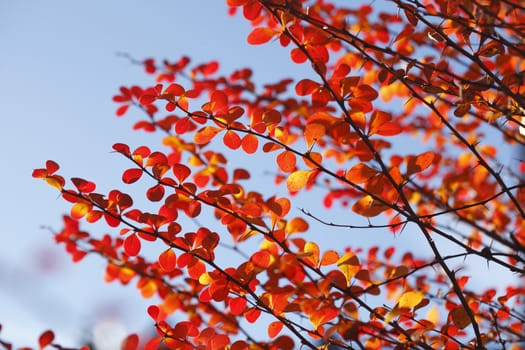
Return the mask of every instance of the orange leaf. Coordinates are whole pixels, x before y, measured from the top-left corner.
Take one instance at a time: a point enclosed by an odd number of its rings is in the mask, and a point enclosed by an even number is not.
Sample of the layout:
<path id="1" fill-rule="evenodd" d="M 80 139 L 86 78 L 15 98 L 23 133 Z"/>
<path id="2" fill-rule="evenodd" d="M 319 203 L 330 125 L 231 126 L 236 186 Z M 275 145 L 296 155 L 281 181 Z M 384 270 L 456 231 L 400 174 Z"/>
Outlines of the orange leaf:
<path id="1" fill-rule="evenodd" d="M 256 152 L 258 147 L 258 139 L 255 135 L 251 134 L 246 134 L 248 135 L 244 136 L 241 142 L 241 146 L 244 151 L 249 154 L 252 154 Z"/>
<path id="2" fill-rule="evenodd" d="M 268 268 L 271 263 L 271 256 L 269 252 L 265 250 L 264 250 L 256 252 L 252 255 L 251 260 L 255 265 L 259 267 L 264 269 Z"/>
<path id="3" fill-rule="evenodd" d="M 313 170 L 299 170 L 294 172 L 289 175 L 286 183 L 287 187 L 290 192 L 296 192 L 302 189 L 308 182 L 310 178 L 313 173 Z"/>
<path id="4" fill-rule="evenodd" d="M 434 152 L 429 151 L 421 154 L 415 157 L 410 155 L 407 160 L 407 176 L 411 175 L 415 173 L 423 171 L 429 167 L 435 159 L 436 155 Z"/>
<path id="5" fill-rule="evenodd" d="M 174 270 L 176 265 L 176 255 L 173 249 L 169 248 L 159 255 L 158 262 L 162 269 L 167 272 L 170 272 Z"/>
<path id="6" fill-rule="evenodd" d="M 422 292 L 418 291 L 410 291 L 403 293 L 400 297 L 398 301 L 399 308 L 406 308 L 410 309 L 414 307 L 420 303 L 423 299 L 424 298 L 424 294 Z"/>
<path id="7" fill-rule="evenodd" d="M 280 333 L 283 327 L 283 323 L 279 321 L 273 321 L 275 322 L 270 323 L 268 327 L 268 335 L 270 338 L 274 338 L 275 337 Z"/>
<path id="8" fill-rule="evenodd" d="M 293 172 L 296 168 L 296 157 L 294 153 L 290 151 L 286 150 L 282 152 L 275 158 L 279 167 L 282 171 L 287 173 L 289 172 Z"/>
<path id="9" fill-rule="evenodd" d="M 228 130 L 222 139 L 222 140 L 226 146 L 232 149 L 236 149 L 240 147 L 241 147 L 241 139 L 237 133 L 233 131 L 229 130 Z"/>
<path id="10" fill-rule="evenodd" d="M 327 250 L 323 255 L 321 260 L 320 265 L 323 266 L 331 265 L 335 263 L 339 260 L 339 256 L 337 252 L 333 250 Z"/>
<path id="11" fill-rule="evenodd" d="M 345 178 L 349 181 L 357 184 L 364 183 L 368 182 L 368 180 L 378 174 L 378 171 L 370 167 L 363 163 L 359 163 L 354 166 L 345 174 Z"/>
<path id="12" fill-rule="evenodd" d="M 304 96 L 312 94 L 313 92 L 319 89 L 319 83 L 309 79 L 303 79 L 296 84 L 295 91 L 296 89 L 296 94 L 300 96 Z"/>
<path id="13" fill-rule="evenodd" d="M 53 342 L 54 338 L 55 337 L 53 332 L 49 330 L 41 334 L 38 341 L 39 343 L 40 349 L 42 349 Z"/>
<path id="14" fill-rule="evenodd" d="M 319 310 L 315 310 L 309 317 L 310 321 L 315 328 L 316 329 L 323 324 L 324 324 L 330 321 L 336 317 L 339 313 L 339 309 L 335 308 L 324 308 Z"/>
<path id="15" fill-rule="evenodd" d="M 373 217 L 378 215 L 389 208 L 385 205 L 373 199 L 370 195 L 366 195 L 360 199 L 352 205 L 352 210 L 356 213 L 363 216 L 368 217 Z"/>
<path id="16" fill-rule="evenodd" d="M 274 37 L 277 32 L 274 30 L 270 28 L 256 28 L 252 30 L 252 32 L 248 35 L 247 39 L 248 43 L 252 45 L 258 45 L 263 44 L 269 41 Z"/>
<path id="17" fill-rule="evenodd" d="M 194 142 L 199 145 L 201 145 L 209 143 L 222 129 L 210 126 L 207 126 L 202 128 L 194 134 Z"/>
<path id="18" fill-rule="evenodd" d="M 321 124 L 317 123 L 310 123 L 306 125 L 304 132 L 304 137 L 307 144 L 307 148 L 310 149 L 313 144 L 319 140 L 324 136 L 326 131 L 325 127 Z"/>

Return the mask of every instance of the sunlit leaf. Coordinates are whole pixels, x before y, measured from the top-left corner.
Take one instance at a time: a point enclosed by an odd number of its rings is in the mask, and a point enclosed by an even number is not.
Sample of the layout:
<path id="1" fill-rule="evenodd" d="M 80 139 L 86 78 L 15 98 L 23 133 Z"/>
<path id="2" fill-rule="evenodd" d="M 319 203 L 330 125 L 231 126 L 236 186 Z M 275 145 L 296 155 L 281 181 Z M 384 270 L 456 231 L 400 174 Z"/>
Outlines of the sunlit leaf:
<path id="1" fill-rule="evenodd" d="M 198 131 L 198 132 L 194 134 L 193 140 L 196 144 L 201 145 L 209 143 L 222 129 L 210 126 L 206 126 Z"/>
<path id="2" fill-rule="evenodd" d="M 141 247 L 141 243 L 139 238 L 134 234 L 130 234 L 124 241 L 124 249 L 127 255 L 131 256 L 135 256 L 139 254 Z"/>
<path id="3" fill-rule="evenodd" d="M 54 333 L 52 331 L 48 330 L 41 334 L 38 341 L 40 349 L 42 349 L 51 344 L 53 341 L 55 337 Z"/>
<path id="4" fill-rule="evenodd" d="M 273 321 L 275 322 L 270 323 L 268 327 L 268 337 L 271 338 L 275 338 L 281 331 L 283 327 L 284 326 L 282 322 L 278 321 Z"/>
<path id="5" fill-rule="evenodd" d="M 143 174 L 143 170 L 139 168 L 132 168 L 125 170 L 123 174 L 122 175 L 122 179 L 124 183 L 129 184 L 133 183 L 139 180 Z"/>
<path id="6" fill-rule="evenodd" d="M 265 28 L 260 27 L 253 29 L 250 33 L 247 38 L 248 43 L 252 45 L 258 45 L 263 44 L 269 41 L 274 37 L 277 32 L 274 30 L 270 28 Z"/>
<path id="7" fill-rule="evenodd" d="M 176 255 L 172 248 L 166 250 L 160 254 L 158 260 L 159 264 L 164 271 L 169 272 L 173 271 L 175 269 L 176 265 Z"/>
<path id="8" fill-rule="evenodd" d="M 313 172 L 312 170 L 299 170 L 292 173 L 288 176 L 286 184 L 289 191 L 292 192 L 296 192 L 301 190 L 308 182 Z"/>
<path id="9" fill-rule="evenodd" d="M 398 301 L 398 304 L 400 308 L 412 308 L 418 304 L 423 300 L 424 296 L 423 292 L 417 291 L 407 291 L 401 295 Z"/>

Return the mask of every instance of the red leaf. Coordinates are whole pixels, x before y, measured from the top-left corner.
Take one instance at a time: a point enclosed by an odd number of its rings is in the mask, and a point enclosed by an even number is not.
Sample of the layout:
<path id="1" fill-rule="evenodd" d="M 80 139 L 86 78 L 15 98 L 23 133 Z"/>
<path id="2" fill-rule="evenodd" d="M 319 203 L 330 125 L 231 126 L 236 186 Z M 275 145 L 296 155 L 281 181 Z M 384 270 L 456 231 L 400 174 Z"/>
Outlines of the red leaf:
<path id="1" fill-rule="evenodd" d="M 131 334 L 124 339 L 121 345 L 121 350 L 136 350 L 138 347 L 139 342 L 139 338 L 137 334 Z"/>
<path id="2" fill-rule="evenodd" d="M 131 256 L 135 256 L 139 254 L 141 247 L 141 243 L 139 239 L 136 234 L 130 234 L 124 241 L 124 249 L 127 255 Z"/>
<path id="3" fill-rule="evenodd" d="M 53 342 L 54 338 L 55 337 L 53 332 L 49 330 L 41 334 L 38 341 L 39 343 L 40 349 L 42 349 Z"/>
<path id="4" fill-rule="evenodd" d="M 253 309 L 249 309 L 244 315 L 247 321 L 251 323 L 254 323 L 259 317 L 261 313 L 261 310 L 256 308 L 251 308 Z"/>
<path id="5" fill-rule="evenodd" d="M 126 104 L 125 105 L 121 105 L 116 111 L 116 116 L 120 117 L 124 115 L 128 110 L 130 106 L 131 105 Z"/>
<path id="6" fill-rule="evenodd" d="M 263 44 L 269 41 L 274 37 L 277 32 L 274 30 L 270 28 L 256 28 L 252 30 L 252 32 L 248 35 L 247 39 L 248 43 L 252 45 L 258 45 Z"/>
<path id="7" fill-rule="evenodd" d="M 175 164 L 172 169 L 175 176 L 178 179 L 179 183 L 183 183 L 186 178 L 191 174 L 191 169 L 186 166 L 182 164 Z"/>
<path id="8" fill-rule="evenodd" d="M 169 248 L 159 255 L 158 262 L 162 269 L 167 272 L 170 272 L 175 269 L 176 265 L 176 255 L 173 249 Z"/>
<path id="9" fill-rule="evenodd" d="M 130 155 L 130 150 L 128 145 L 121 143 L 115 143 L 112 148 L 116 151 L 129 157 Z"/>
<path id="10" fill-rule="evenodd" d="M 123 172 L 122 179 L 124 183 L 129 184 L 133 183 L 140 179 L 141 175 L 142 177 L 143 170 L 138 168 L 130 168 Z"/>
<path id="11" fill-rule="evenodd" d="M 149 315 L 154 321 L 158 321 L 158 317 L 160 313 L 160 311 L 159 307 L 155 305 L 152 305 L 148 307 L 147 311 Z"/>
<path id="12" fill-rule="evenodd" d="M 154 186 L 150 188 L 149 188 L 146 194 L 148 199 L 153 202 L 156 202 L 161 201 L 165 193 L 164 185 L 158 184 Z"/>
<path id="13" fill-rule="evenodd" d="M 52 175 L 54 173 L 59 169 L 59 165 L 55 162 L 51 160 L 47 160 L 46 163 L 46 168 L 48 172 L 48 175 Z"/>
<path id="14" fill-rule="evenodd" d="M 85 193 L 89 193 L 93 192 L 96 188 L 96 185 L 92 182 L 79 178 L 71 178 L 72 182 L 79 191 Z"/>
<path id="15" fill-rule="evenodd" d="M 233 315 L 239 315 L 243 313 L 246 308 L 247 304 L 247 300 L 245 298 L 241 297 L 237 297 L 229 300 L 229 306 L 231 311 Z"/>
<path id="16" fill-rule="evenodd" d="M 142 95 L 139 100 L 140 104 L 144 105 L 145 106 L 150 105 L 156 101 L 157 97 L 158 96 L 147 94 L 143 95 Z"/>
<path id="17" fill-rule="evenodd" d="M 231 149 L 238 149 L 241 145 L 241 139 L 237 133 L 231 130 L 228 130 L 225 134 L 223 138 L 223 141 L 225 145 Z"/>

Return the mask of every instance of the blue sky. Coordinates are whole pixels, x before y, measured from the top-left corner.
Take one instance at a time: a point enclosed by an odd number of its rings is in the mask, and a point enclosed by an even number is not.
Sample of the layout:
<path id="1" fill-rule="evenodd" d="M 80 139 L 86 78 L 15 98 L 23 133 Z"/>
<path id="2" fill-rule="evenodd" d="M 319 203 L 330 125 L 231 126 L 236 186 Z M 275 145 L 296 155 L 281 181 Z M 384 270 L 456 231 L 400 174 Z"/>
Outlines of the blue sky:
<path id="1" fill-rule="evenodd" d="M 69 208 L 51 188 L 31 178 L 32 169 L 43 165 L 46 159 L 53 159 L 59 162 L 66 177 L 79 176 L 94 180 L 101 188 L 108 189 L 113 183 L 105 180 L 112 167 L 122 166 L 122 160 L 110 152 L 112 144 L 118 141 L 141 142 L 145 135 L 130 131 L 132 119 L 118 119 L 114 116 L 115 104 L 110 100 L 120 85 L 151 83 L 138 67 L 117 56 L 116 52 L 126 52 L 139 59 L 150 57 L 177 59 L 185 53 L 198 63 L 216 59 L 224 62 L 224 71 L 249 65 L 264 70 L 270 50 L 249 47 L 244 43 L 249 27 L 240 17 L 228 18 L 224 1 L 103 1 L 75 2 L 63 0 L 39 1 L 0 1 L 0 96 L 2 119 L 2 200 L 0 204 L 2 223 L 0 251 L 0 322 L 3 326 L 2 338 L 9 339 L 19 346 L 32 344 L 39 333 L 48 328 L 53 328 L 66 345 L 72 345 L 88 333 L 99 314 L 146 321 L 143 307 L 149 303 L 141 300 L 133 289 L 104 284 L 102 280 L 103 262 L 91 258 L 82 264 L 72 265 L 61 247 L 55 246 L 48 231 L 41 229 L 41 224 L 60 229 L 60 217 Z M 116 299 L 131 300 L 124 309 L 114 307 Z M 139 331 L 142 326 L 136 326 L 130 331 Z M 53 267 L 47 269 L 43 261 Z"/>
<path id="2" fill-rule="evenodd" d="M 149 324 L 143 308 L 151 303 L 141 299 L 135 289 L 106 284 L 102 281 L 104 264 L 100 259 L 89 259 L 73 266 L 61 247 L 54 246 L 51 234 L 40 226 L 61 227 L 61 215 L 69 210 L 68 205 L 58 198 L 55 190 L 31 178 L 31 169 L 43 166 L 47 158 L 58 161 L 66 177 L 80 176 L 95 181 L 104 191 L 115 186 L 126 163 L 110 150 L 113 143 L 122 141 L 137 145 L 151 141 L 145 134 L 131 131 L 132 118 L 117 119 L 114 115 L 116 105 L 110 100 L 120 85 L 151 84 L 140 68 L 118 56 L 116 52 L 125 52 L 140 60 L 147 57 L 178 59 L 182 55 L 189 55 L 194 62 L 220 61 L 223 73 L 245 66 L 253 67 L 257 81 L 273 81 L 288 76 L 298 77 L 307 68 L 289 63 L 287 50 L 280 50 L 277 43 L 252 48 L 245 43 L 250 26 L 240 17 L 228 17 L 225 2 L 218 0 L 156 0 L 152 1 L 124 0 L 77 2 L 62 0 L 39 1 L 35 0 L 0 1 L 0 92 L 2 168 L 2 198 L 0 205 L 1 230 L 0 237 L 0 322 L 3 326 L 1 338 L 14 341 L 17 346 L 34 345 L 34 339 L 44 330 L 52 327 L 65 346 L 74 345 L 87 336 L 98 319 L 126 319 L 125 326 L 129 332 L 139 331 Z M 124 308 L 116 305 L 125 300 Z"/>

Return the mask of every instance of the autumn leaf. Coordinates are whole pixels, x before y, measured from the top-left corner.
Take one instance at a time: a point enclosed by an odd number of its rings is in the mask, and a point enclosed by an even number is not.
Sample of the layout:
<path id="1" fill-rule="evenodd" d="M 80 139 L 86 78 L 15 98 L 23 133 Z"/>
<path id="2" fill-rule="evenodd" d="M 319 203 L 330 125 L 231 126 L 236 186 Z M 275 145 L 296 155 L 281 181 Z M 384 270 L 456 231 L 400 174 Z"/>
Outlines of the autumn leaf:
<path id="1" fill-rule="evenodd" d="M 260 27 L 252 30 L 252 32 L 248 35 L 247 40 L 249 44 L 254 45 L 258 45 L 263 44 L 271 40 L 277 33 L 276 31 L 270 28 L 264 28 Z"/>
<path id="2" fill-rule="evenodd" d="M 305 187 L 313 173 L 313 171 L 311 170 L 297 170 L 299 171 L 295 171 L 288 176 L 286 184 L 289 191 L 291 192 L 295 192 L 299 191 Z"/>
<path id="3" fill-rule="evenodd" d="M 404 293 L 403 293 L 398 300 L 398 304 L 400 308 L 408 308 L 408 309 L 412 308 L 417 305 L 423 300 L 424 296 L 423 292 L 417 291 L 408 291 Z"/>

